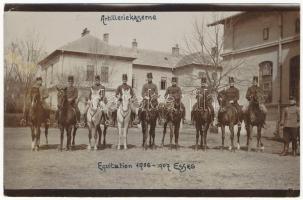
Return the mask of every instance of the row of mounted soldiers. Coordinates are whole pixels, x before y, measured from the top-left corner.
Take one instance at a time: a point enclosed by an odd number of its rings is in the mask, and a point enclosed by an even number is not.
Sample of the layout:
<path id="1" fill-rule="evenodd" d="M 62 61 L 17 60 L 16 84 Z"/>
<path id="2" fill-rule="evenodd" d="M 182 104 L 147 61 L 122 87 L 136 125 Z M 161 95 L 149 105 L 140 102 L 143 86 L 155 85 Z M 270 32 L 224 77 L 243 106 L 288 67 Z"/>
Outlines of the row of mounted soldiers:
<path id="1" fill-rule="evenodd" d="M 229 77 L 229 87 L 219 92 L 218 94 L 224 94 L 226 99 L 228 103 L 236 108 L 238 112 L 245 111 L 247 110 L 248 104 L 241 108 L 238 103 L 239 97 L 239 89 L 235 87 L 235 82 L 233 77 Z M 50 107 L 45 101 L 48 96 L 47 89 L 43 87 L 42 81 L 42 77 L 37 77 L 35 82 L 31 89 L 30 94 L 30 100 L 32 97 L 34 92 L 39 92 L 40 94 L 42 105 L 46 112 L 47 118 L 47 123 L 50 123 L 49 115 L 50 111 Z M 74 85 L 74 76 L 68 76 L 67 97 L 68 101 L 74 108 L 77 114 L 77 121 L 80 126 L 80 113 L 79 109 L 77 105 L 78 93 L 78 89 Z M 184 105 L 181 101 L 182 95 L 182 91 L 178 84 L 178 77 L 172 77 L 172 85 L 166 89 L 164 97 L 172 97 L 176 103 L 176 105 L 180 105 L 179 109 L 185 111 Z M 210 90 L 208 86 L 206 77 L 201 77 L 201 87 L 197 88 L 197 99 L 199 94 L 203 94 L 207 98 L 205 101 L 206 106 L 210 108 L 212 116 L 212 125 L 214 123 L 214 119 L 216 119 L 214 109 L 212 103 L 212 98 L 210 94 Z M 143 99 L 148 99 L 155 96 L 158 96 L 158 92 L 157 85 L 153 83 L 153 77 L 152 73 L 147 73 L 147 83 L 144 84 L 142 88 L 141 95 Z M 128 79 L 127 74 L 122 74 L 122 84 L 117 87 L 115 94 L 116 98 L 118 98 L 118 102 L 122 100 L 120 98 L 122 95 L 122 89 L 129 90 L 132 97 L 135 97 L 135 95 L 132 87 L 126 83 Z M 99 75 L 96 74 L 94 84 L 90 87 L 94 91 L 100 91 L 100 99 L 107 105 L 107 101 L 105 91 L 105 87 L 101 83 Z M 260 95 L 260 93 L 262 90 L 258 85 L 258 77 L 254 75 L 252 85 L 247 90 L 246 94 L 246 98 L 249 102 L 252 96 Z M 140 123 L 139 115 L 140 117 L 140 108 L 136 114 L 136 109 L 132 104 L 131 109 L 136 116 L 133 123 L 136 124 Z M 260 101 L 260 106 L 261 110 L 266 114 L 267 111 L 265 105 Z M 88 101 L 92 100 L 91 99 L 91 89 L 88 97 Z M 197 103 L 193 106 L 193 110 L 197 107 Z M 215 125 L 220 125 L 216 120 Z"/>

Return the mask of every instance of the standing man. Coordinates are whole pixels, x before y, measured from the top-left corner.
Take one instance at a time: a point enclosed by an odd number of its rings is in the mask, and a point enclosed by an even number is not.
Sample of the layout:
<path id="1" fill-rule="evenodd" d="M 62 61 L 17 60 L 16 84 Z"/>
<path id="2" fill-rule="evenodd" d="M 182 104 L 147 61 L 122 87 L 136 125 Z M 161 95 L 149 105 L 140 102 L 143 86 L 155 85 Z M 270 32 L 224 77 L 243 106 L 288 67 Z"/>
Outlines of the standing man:
<path id="1" fill-rule="evenodd" d="M 172 77 L 172 86 L 168 87 L 166 90 L 166 92 L 164 96 L 166 99 L 169 95 L 170 96 L 174 98 L 176 103 L 178 104 L 176 105 L 180 105 L 180 109 L 183 111 L 183 115 L 182 117 L 184 121 L 185 116 L 185 107 L 181 101 L 182 96 L 182 92 L 180 87 L 178 85 L 177 87 L 178 78 L 176 77 Z M 177 108 L 176 106 L 175 108 Z"/>
<path id="2" fill-rule="evenodd" d="M 75 109 L 76 113 L 76 118 L 77 122 L 76 126 L 79 127 L 80 125 L 80 112 L 78 107 L 76 103 L 78 96 L 78 90 L 75 86 L 74 88 L 74 77 L 72 76 L 68 76 L 68 80 L 67 95 L 67 99 L 69 104 Z"/>
<path id="3" fill-rule="evenodd" d="M 117 90 L 116 88 L 116 93 L 115 95 L 117 99 L 118 97 L 118 107 L 119 107 L 122 100 L 122 89 L 125 90 L 129 90 L 130 92 L 130 94 L 132 98 L 134 97 L 134 93 L 132 88 L 131 86 L 127 84 L 127 80 L 128 80 L 127 74 L 123 74 L 122 77 L 122 85 L 118 86 Z M 131 109 L 133 114 L 135 114 L 135 119 L 133 123 L 136 124 L 140 123 L 139 122 L 139 120 L 137 114 L 137 107 L 136 109 L 132 103 L 131 102 L 130 107 Z"/>
<path id="4" fill-rule="evenodd" d="M 299 107 L 296 104 L 295 98 L 291 96 L 289 100 L 290 100 L 290 105 L 283 110 L 281 122 L 280 124 L 283 128 L 283 133 L 284 145 L 283 150 L 280 155 L 285 157 L 288 153 L 290 139 L 292 142 L 292 152 L 293 156 L 296 156 L 297 144 L 297 140 L 299 131 L 300 111 Z"/>
<path id="5" fill-rule="evenodd" d="M 240 122 L 242 111 L 242 109 L 238 103 L 239 97 L 239 91 L 234 85 L 234 77 L 229 77 L 229 88 L 225 90 L 225 94 L 228 105 L 229 104 L 233 105 L 236 109 L 238 113 L 238 126 L 241 126 L 241 120 Z"/>
<path id="6" fill-rule="evenodd" d="M 259 100 L 263 98 L 263 93 L 262 89 L 258 86 L 258 78 L 259 77 L 255 76 L 253 78 L 253 85 L 247 89 L 246 95 L 246 99 L 249 101 L 247 102 L 251 101 L 252 98 L 255 97 L 258 99 L 260 109 L 266 116 L 267 110 L 263 102 L 262 102 Z M 248 109 L 249 103 L 245 105 L 244 104 L 243 110 L 244 114 Z"/>
<path id="7" fill-rule="evenodd" d="M 142 103 L 147 100 L 147 101 L 151 99 L 151 97 L 156 96 L 158 96 L 158 91 L 157 87 L 152 81 L 153 77 L 152 73 L 147 73 L 147 80 L 148 82 L 144 84 L 142 88 L 141 95 L 143 99 Z M 140 116 L 142 111 L 141 107 L 138 111 L 138 115 L 139 123 L 141 122 Z"/>
<path id="8" fill-rule="evenodd" d="M 201 80 L 201 87 L 197 88 L 197 93 L 196 97 L 197 101 L 193 107 L 193 110 L 195 110 L 198 105 L 199 94 L 200 95 L 202 95 L 205 100 L 205 104 L 210 108 L 212 117 L 211 116 L 212 122 L 213 124 L 214 118 L 214 109 L 212 103 L 212 97 L 210 96 L 210 92 L 207 85 L 207 81 L 206 77 L 202 77 Z"/>

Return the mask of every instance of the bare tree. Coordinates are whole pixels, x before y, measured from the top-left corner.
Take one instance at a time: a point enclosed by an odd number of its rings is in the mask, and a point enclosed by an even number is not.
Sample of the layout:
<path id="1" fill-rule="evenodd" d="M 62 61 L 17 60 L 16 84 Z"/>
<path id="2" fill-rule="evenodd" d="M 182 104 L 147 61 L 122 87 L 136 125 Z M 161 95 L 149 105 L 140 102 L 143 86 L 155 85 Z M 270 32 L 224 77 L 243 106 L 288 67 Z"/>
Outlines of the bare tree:
<path id="1" fill-rule="evenodd" d="M 193 30 L 191 36 L 184 36 L 185 47 L 183 50 L 185 55 L 193 62 L 199 64 L 203 63 L 205 65 L 210 66 L 205 69 L 205 74 L 209 83 L 209 87 L 213 93 L 217 93 L 221 88 L 227 87 L 223 80 L 229 75 L 239 73 L 238 71 L 246 64 L 245 60 L 241 59 L 236 60 L 228 61 L 223 60 L 220 55 L 223 53 L 223 47 L 225 42 L 225 38 L 229 38 L 229 32 L 224 32 L 224 27 L 229 26 L 232 22 L 228 20 L 228 24 L 219 25 L 208 27 L 207 24 L 211 22 L 206 22 L 202 16 L 200 19 L 201 20 L 195 19 L 193 23 Z M 183 86 L 192 86 L 193 80 L 196 80 L 200 78 L 199 75 L 189 75 L 183 82 Z M 212 21 L 216 21 L 223 18 L 222 14 L 216 13 L 212 13 Z M 247 80 L 242 80 L 236 77 L 240 76 L 235 77 L 235 84 L 248 84 Z"/>
<path id="2" fill-rule="evenodd" d="M 26 95 L 27 96 L 30 88 L 33 82 L 35 76 L 38 69 L 37 65 L 39 61 L 42 57 L 46 55 L 40 35 L 36 31 L 32 31 L 27 33 L 23 39 L 17 39 L 8 45 L 5 49 L 5 90 L 6 94 L 16 94 L 16 90 L 12 89 L 18 87 L 19 89 L 24 95 L 23 101 L 25 106 Z"/>

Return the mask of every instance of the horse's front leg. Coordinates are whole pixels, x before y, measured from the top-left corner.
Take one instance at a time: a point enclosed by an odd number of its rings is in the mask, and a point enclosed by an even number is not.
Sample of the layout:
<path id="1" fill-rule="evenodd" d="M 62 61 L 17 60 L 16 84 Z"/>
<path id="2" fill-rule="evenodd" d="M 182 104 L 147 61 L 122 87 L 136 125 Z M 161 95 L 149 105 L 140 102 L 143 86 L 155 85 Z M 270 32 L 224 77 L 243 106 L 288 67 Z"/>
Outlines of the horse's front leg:
<path id="1" fill-rule="evenodd" d="M 169 127 L 170 129 L 170 150 L 172 150 L 172 141 L 174 133 L 174 128 L 171 122 L 170 123 Z"/>
<path id="2" fill-rule="evenodd" d="M 123 129 L 123 137 L 124 145 L 124 149 L 127 150 L 127 138 L 128 126 L 125 126 Z"/>
<path id="3" fill-rule="evenodd" d="M 198 144 L 200 131 L 199 124 L 198 122 L 195 123 L 196 129 L 196 141 L 195 150 L 198 150 Z"/>
<path id="4" fill-rule="evenodd" d="M 174 131 L 175 139 L 176 150 L 177 149 L 178 151 L 179 147 L 178 141 L 179 137 L 180 123 L 182 122 L 178 122 L 175 126 L 174 130 L 175 129 Z"/>
<path id="5" fill-rule="evenodd" d="M 47 123 L 45 123 L 45 131 L 44 129 L 45 133 L 46 142 L 45 143 L 47 147 L 48 145 L 48 131 L 49 125 L 48 127 Z"/>
<path id="6" fill-rule="evenodd" d="M 107 127 L 108 126 L 104 125 L 103 136 L 103 143 L 104 149 L 106 146 L 106 137 L 107 131 Z"/>
<path id="7" fill-rule="evenodd" d="M 72 132 L 73 130 L 72 139 L 72 146 L 75 146 L 75 139 L 77 128 L 76 126 L 73 126 Z"/>
<path id="8" fill-rule="evenodd" d="M 209 124 L 205 125 L 203 132 L 204 132 L 204 151 L 208 150 L 207 149 L 207 133 L 209 128 Z"/>
<path id="9" fill-rule="evenodd" d="M 241 126 L 242 125 L 238 126 L 237 133 L 237 149 L 240 150 L 240 134 L 241 130 Z"/>
<path id="10" fill-rule="evenodd" d="M 163 129 L 163 134 L 161 146 L 163 147 L 164 145 L 165 133 L 166 135 L 167 122 L 164 122 Z"/>
<path id="11" fill-rule="evenodd" d="M 247 150 L 250 151 L 251 151 L 250 141 L 251 141 L 252 127 L 251 125 L 247 125 L 246 129 L 247 133 Z"/>
<path id="12" fill-rule="evenodd" d="M 257 141 L 258 139 L 257 146 L 258 150 L 260 148 L 261 151 L 265 150 L 264 149 L 264 148 L 263 144 L 261 140 L 261 135 L 262 127 L 260 124 L 257 128 Z"/>
<path id="13" fill-rule="evenodd" d="M 64 135 L 64 127 L 62 125 L 58 125 L 60 126 L 59 130 L 60 128 L 60 143 L 58 149 L 60 151 L 64 150 L 63 149 L 63 145 Z"/>
<path id="14" fill-rule="evenodd" d="M 31 138 L 32 136 L 31 150 L 34 151 L 35 149 L 35 128 L 32 124 L 31 126 Z"/>
<path id="15" fill-rule="evenodd" d="M 88 138 L 89 142 L 87 148 L 88 151 L 91 151 L 92 145 L 91 146 L 92 132 L 92 124 L 90 123 L 88 123 Z"/>
<path id="16" fill-rule="evenodd" d="M 94 150 L 97 150 L 98 149 L 97 145 L 98 143 L 97 139 L 98 141 L 98 136 L 100 133 L 100 125 L 99 124 L 97 125 L 96 126 L 94 130 L 94 145 L 93 146 Z"/>
<path id="17" fill-rule="evenodd" d="M 120 150 L 120 139 L 122 135 L 122 129 L 120 125 L 119 124 L 118 122 L 118 139 L 117 150 Z"/>
<path id="18" fill-rule="evenodd" d="M 232 123 L 229 125 L 230 135 L 231 144 L 229 148 L 230 151 L 234 151 L 234 126 Z"/>
<path id="19" fill-rule="evenodd" d="M 70 126 L 72 125 L 68 126 L 66 131 L 67 133 L 67 137 L 66 150 L 69 151 L 71 150 L 71 138 L 72 126 Z"/>
<path id="20" fill-rule="evenodd" d="M 222 139 L 222 143 L 221 150 L 224 150 L 224 146 L 225 134 L 225 126 L 223 123 L 221 126 Z"/>
<path id="21" fill-rule="evenodd" d="M 40 146 L 40 138 L 41 132 L 40 125 L 38 125 L 36 129 L 37 129 L 36 134 L 36 145 L 35 150 L 38 151 Z"/>
<path id="22" fill-rule="evenodd" d="M 156 120 L 155 121 L 151 123 L 150 128 L 150 133 L 152 140 L 152 149 L 156 148 L 155 147 L 155 134 Z"/>
<path id="23" fill-rule="evenodd" d="M 98 147 L 100 148 L 101 147 L 102 133 L 102 128 L 103 124 L 102 126 L 101 124 L 97 126 L 98 128 L 97 133 L 98 133 L 97 137 L 98 135 L 98 142 L 96 143 L 95 141 L 95 147 L 99 148 Z"/>

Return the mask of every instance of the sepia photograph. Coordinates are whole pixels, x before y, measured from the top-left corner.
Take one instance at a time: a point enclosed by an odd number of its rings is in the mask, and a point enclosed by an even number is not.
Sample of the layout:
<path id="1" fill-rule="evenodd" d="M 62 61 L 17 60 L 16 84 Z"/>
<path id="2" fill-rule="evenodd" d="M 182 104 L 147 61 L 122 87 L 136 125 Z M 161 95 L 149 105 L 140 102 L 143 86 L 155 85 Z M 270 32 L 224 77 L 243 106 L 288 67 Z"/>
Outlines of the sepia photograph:
<path id="1" fill-rule="evenodd" d="M 8 196 L 211 196 L 270 196 L 300 196 L 300 4 L 225 5 L 193 4 L 183 5 L 115 4 L 111 5 L 97 4 L 56 4 L 52 5 L 32 4 L 6 4 L 4 8 L 3 39 L 4 88 L 3 173 L 4 194 Z"/>

